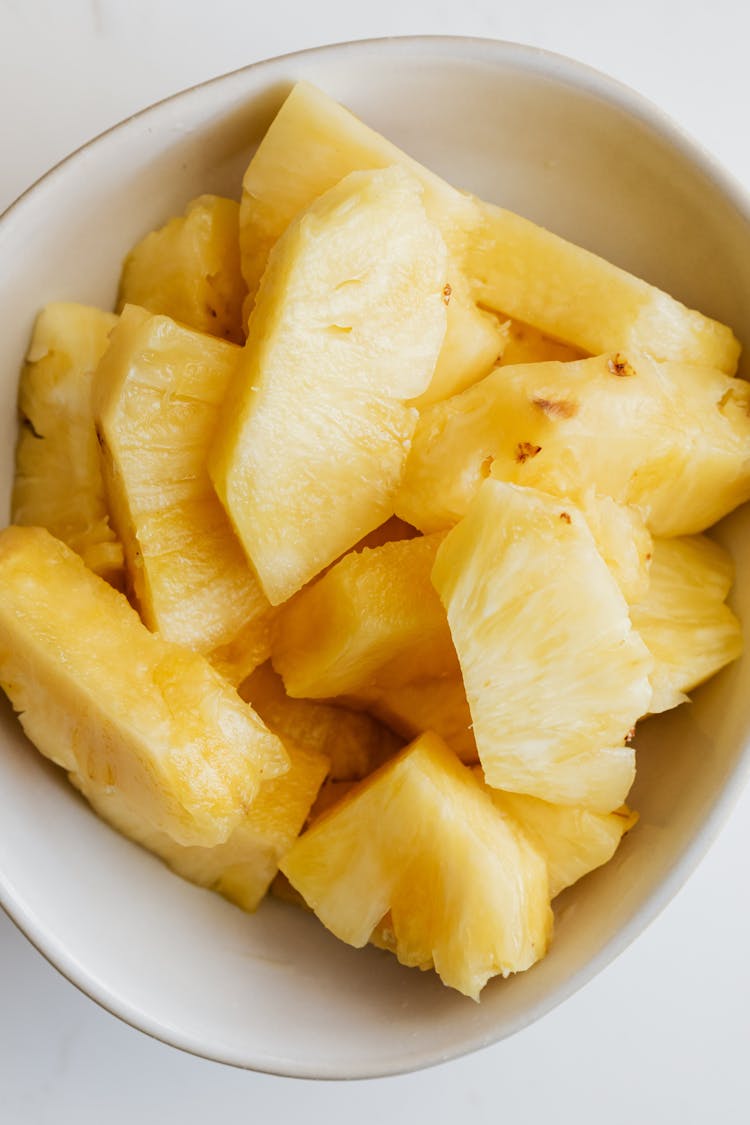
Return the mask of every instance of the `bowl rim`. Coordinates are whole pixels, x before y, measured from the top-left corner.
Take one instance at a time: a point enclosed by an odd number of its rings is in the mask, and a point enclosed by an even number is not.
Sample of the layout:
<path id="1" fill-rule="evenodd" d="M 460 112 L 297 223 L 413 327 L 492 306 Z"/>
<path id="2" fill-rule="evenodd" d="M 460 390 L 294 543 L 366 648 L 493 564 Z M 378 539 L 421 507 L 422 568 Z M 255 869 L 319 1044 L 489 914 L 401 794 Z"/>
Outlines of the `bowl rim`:
<path id="1" fill-rule="evenodd" d="M 404 1074 L 431 1067 L 491 1047 L 535 1022 L 573 995 L 617 958 L 662 912 L 708 852 L 740 798 L 750 776 L 750 725 L 741 751 L 701 825 L 663 879 L 640 906 L 636 914 L 591 959 L 551 994 L 533 1004 L 507 1029 L 497 1034 L 477 1034 L 446 1051 L 403 1062 L 361 1064 L 342 1074 L 341 1069 L 313 1067 L 293 1060 L 264 1059 L 256 1050 L 253 1060 L 185 1033 L 154 1018 L 88 972 L 56 939 L 23 901 L 23 896 L 0 869 L 0 905 L 18 930 L 54 969 L 97 1005 L 131 1027 L 164 1044 L 200 1058 L 246 1070 L 283 1077 L 326 1080 L 360 1080 Z M 237 77 L 311 55 L 332 55 L 343 52 L 420 50 L 436 58 L 515 63 L 525 70 L 549 75 L 624 112 L 677 149 L 680 154 L 697 167 L 750 227 L 750 193 L 720 161 L 665 111 L 630 86 L 582 61 L 545 48 L 491 37 L 416 34 L 362 38 L 325 44 L 264 58 L 184 88 L 134 112 L 89 139 L 51 166 L 0 212 L 0 242 L 7 226 L 23 213 L 29 200 L 56 184 L 70 165 L 117 133 L 138 125 L 174 102 Z"/>

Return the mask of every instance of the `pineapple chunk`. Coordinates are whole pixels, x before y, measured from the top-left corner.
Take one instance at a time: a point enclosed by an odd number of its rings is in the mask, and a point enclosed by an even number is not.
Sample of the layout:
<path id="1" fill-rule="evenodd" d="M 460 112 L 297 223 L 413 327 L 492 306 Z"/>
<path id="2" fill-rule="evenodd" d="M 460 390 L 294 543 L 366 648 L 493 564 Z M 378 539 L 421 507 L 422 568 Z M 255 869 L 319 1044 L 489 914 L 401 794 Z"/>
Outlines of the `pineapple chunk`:
<path id="1" fill-rule="evenodd" d="M 644 350 L 657 359 L 708 365 L 732 375 L 736 370 L 741 347 L 728 327 L 689 309 L 669 295 L 586 250 L 575 245 L 513 213 L 490 204 L 480 202 L 481 221 L 470 243 L 465 268 L 480 304 L 531 325 L 547 335 L 574 346 L 591 355 L 618 350 Z"/>
<path id="2" fill-rule="evenodd" d="M 196 330 L 239 343 L 244 342 L 243 307 L 245 288 L 240 268 L 239 237 L 239 205 L 234 201 L 211 195 L 203 195 L 189 203 L 183 216 L 173 218 L 162 228 L 152 232 L 136 245 L 125 260 L 121 277 L 118 304 L 120 310 L 127 304 L 140 305 L 153 313 L 166 315 Z"/>
<path id="3" fill-rule="evenodd" d="M 502 353 L 498 363 L 505 366 L 529 363 L 555 361 L 567 362 L 584 358 L 584 353 L 579 349 L 555 340 L 529 325 L 512 319 L 505 320 L 501 327 L 503 342 Z"/>
<path id="4" fill-rule="evenodd" d="M 315 751 L 303 750 L 288 742 L 289 770 L 283 776 L 262 782 L 254 800 L 225 842 L 210 847 L 181 845 L 166 834 L 153 829 L 143 817 L 137 804 L 130 803 L 118 788 L 75 774 L 70 775 L 71 782 L 82 792 L 99 816 L 119 831 L 159 856 L 179 875 L 196 884 L 215 890 L 246 911 L 254 911 L 266 893 L 278 870 L 278 863 L 291 847 L 303 826 L 328 768 L 328 761 Z"/>
<path id="5" fill-rule="evenodd" d="M 638 819 L 637 814 L 624 806 L 612 813 L 600 814 L 585 809 L 552 804 L 527 795 L 499 791 L 488 787 L 487 791 L 498 809 L 505 815 L 514 819 L 547 864 L 550 897 L 554 898 L 563 890 L 611 859 L 625 833 L 631 829 Z"/>
<path id="6" fill-rule="evenodd" d="M 544 363 L 501 368 L 455 398 L 428 408 L 420 417 L 396 503 L 396 513 L 425 532 L 449 527 L 462 516 L 486 475 L 578 499 L 586 486 L 641 510 L 650 531 L 659 537 L 689 534 L 706 528 L 750 497 L 750 384 L 707 367 L 654 362 L 644 354 L 617 354 L 568 363 Z"/>
<path id="7" fill-rule="evenodd" d="M 609 568 L 626 601 L 631 605 L 645 596 L 649 586 L 649 578 L 653 547 L 653 540 L 640 513 L 634 508 L 618 503 L 607 496 L 599 496 L 589 487 L 579 495 L 579 506 L 593 537 L 599 552 Z"/>
<path id="8" fill-rule="evenodd" d="M 95 377 L 94 405 L 113 520 L 124 545 L 130 578 L 144 622 L 167 639 L 204 653 L 235 684 L 269 656 L 271 610 L 211 484 L 204 462 L 215 429 L 219 408 L 240 354 L 236 346 L 190 330 L 165 317 L 129 305 L 124 311 Z"/>
<path id="9" fill-rule="evenodd" d="M 648 590 L 642 600 L 631 609 L 632 622 L 656 660 L 651 677 L 653 695 L 650 710 L 655 713 L 675 707 L 686 700 L 688 692 L 740 656 L 743 646 L 740 622 L 725 602 L 734 577 L 734 568 L 731 558 L 719 545 L 702 536 L 655 541 Z"/>
<path id="10" fill-rule="evenodd" d="M 326 698 L 365 691 L 376 685 L 398 684 L 418 676 L 438 676 L 459 671 L 445 611 L 431 584 L 430 573 L 442 535 L 386 543 L 380 547 L 346 555 L 335 567 L 278 611 L 273 631 L 272 658 L 276 670 L 282 674 L 288 694 L 298 697 Z"/>
<path id="11" fill-rule="evenodd" d="M 353 174 L 321 198 L 290 227 L 274 249 L 248 329 L 248 343 L 230 387 L 209 464 L 212 479 L 272 604 L 281 603 L 390 515 L 418 413 L 403 402 L 422 393 L 431 378 L 445 331 L 445 246 L 435 227 L 426 219 L 419 184 L 399 168 Z"/>
<path id="12" fill-rule="evenodd" d="M 16 469 L 11 506 L 11 521 L 20 525 L 44 527 L 75 550 L 95 572 L 119 587 L 123 580 L 123 550 L 110 526 L 90 400 L 92 376 L 118 318 L 98 309 L 71 303 L 52 303 L 38 315 L 20 381 L 19 408 L 22 422 L 16 452 Z"/>
<path id="13" fill-rule="evenodd" d="M 624 742 L 637 720 L 648 711 L 651 698 L 649 676 L 654 661 L 631 626 L 627 604 L 600 554 L 582 515 L 572 505 L 536 491 L 489 479 L 484 483 L 463 520 L 447 536 L 438 551 L 431 577 L 445 605 L 464 679 L 479 754 L 487 782 L 494 787 L 533 795 L 552 802 L 609 812 L 622 804 L 634 777 L 634 753 Z"/>
<path id="14" fill-rule="evenodd" d="M 211 846 L 224 842 L 241 821 L 263 781 L 286 773 L 289 761 L 281 741 L 267 730 L 253 711 L 203 658 L 149 633 L 123 595 L 87 569 L 78 556 L 43 529 L 11 527 L 0 533 L 0 681 L 30 739 L 45 756 L 92 787 L 114 786 L 151 827 L 183 845 Z"/>
<path id="15" fill-rule="evenodd" d="M 340 706 L 307 699 L 294 699 L 287 696 L 281 679 L 273 670 L 269 662 L 257 669 L 239 688 L 242 698 L 249 702 L 263 721 L 283 742 L 313 750 L 324 756 L 329 763 L 330 779 L 343 782 L 363 778 L 403 746 L 403 740 L 368 714 Z"/>
<path id="16" fill-rule="evenodd" d="M 410 740 L 427 731 L 435 732 L 466 765 L 479 761 L 473 732 L 471 715 L 461 675 L 439 678 L 418 678 L 407 682 L 389 685 L 358 694 L 358 699 L 376 716 L 405 738 Z"/>
<path id="17" fill-rule="evenodd" d="M 505 976 L 528 968 L 545 953 L 552 926 L 545 863 L 512 821 L 499 814 L 477 780 L 434 734 L 426 734 L 368 779 L 360 783 L 304 833 L 281 862 L 281 869 L 323 922 L 338 938 L 356 947 L 364 946 L 388 911 L 398 960 L 409 966 L 434 966 L 444 983 L 476 999 L 489 978 L 499 973 Z"/>

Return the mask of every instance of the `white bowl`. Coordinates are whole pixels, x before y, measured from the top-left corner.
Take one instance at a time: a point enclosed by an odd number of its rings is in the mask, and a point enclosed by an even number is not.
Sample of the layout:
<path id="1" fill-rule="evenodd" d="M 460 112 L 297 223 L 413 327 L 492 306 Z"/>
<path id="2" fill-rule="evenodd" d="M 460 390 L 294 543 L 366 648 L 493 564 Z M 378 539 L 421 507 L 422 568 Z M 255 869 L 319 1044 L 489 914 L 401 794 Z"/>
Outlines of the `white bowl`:
<path id="1" fill-rule="evenodd" d="M 612 862 L 558 899 L 556 935 L 550 955 L 530 972 L 488 985 L 479 1006 L 443 988 L 434 976 L 402 968 L 387 953 L 344 947 L 301 911 L 271 900 L 253 917 L 173 876 L 159 862 L 99 822 L 57 772 L 25 742 L 7 704 L 0 715 L 0 901 L 28 937 L 67 977 L 113 1013 L 162 1040 L 206 1057 L 267 1072 L 310 1077 L 366 1077 L 412 1070 L 488 1045 L 538 1018 L 602 969 L 663 907 L 701 857 L 738 794 L 748 766 L 748 659 L 697 693 L 695 703 L 647 725 L 639 739 L 639 777 L 632 801 L 642 817 Z M 645 277 L 750 337 L 750 209 L 737 188 L 661 114 L 630 91 L 585 67 L 541 51 L 498 42 L 463 39 L 413 38 L 336 45 L 261 63 L 171 98 L 116 127 L 70 157 L 27 192 L 0 220 L 0 307 L 3 319 L 0 436 L 2 486 L 8 496 L 12 470 L 17 372 L 36 310 L 47 301 L 67 298 L 111 306 L 122 256 L 135 240 L 204 190 L 236 195 L 248 157 L 294 79 L 315 82 L 413 155 L 457 184 L 518 211 Z M 722 533 L 738 558 L 749 537 L 746 512 L 726 521 Z M 739 569 L 735 603 L 750 625 L 750 571 Z"/>

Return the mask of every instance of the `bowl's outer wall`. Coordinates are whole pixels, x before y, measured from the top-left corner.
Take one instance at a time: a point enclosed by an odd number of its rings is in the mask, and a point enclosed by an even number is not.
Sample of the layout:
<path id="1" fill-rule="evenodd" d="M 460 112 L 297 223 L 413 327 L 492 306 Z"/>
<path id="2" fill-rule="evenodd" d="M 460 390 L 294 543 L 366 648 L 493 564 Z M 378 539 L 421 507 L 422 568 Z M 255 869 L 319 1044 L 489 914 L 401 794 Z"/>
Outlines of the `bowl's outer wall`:
<path id="1" fill-rule="evenodd" d="M 115 1013 L 167 1041 L 216 1059 L 279 1073 L 319 1077 L 356 1077 L 407 1070 L 455 1056 L 511 1033 L 553 1006 L 610 960 L 667 901 L 717 830 L 745 771 L 747 665 L 744 661 L 700 693 L 694 704 L 648 725 L 639 739 L 639 778 L 633 801 L 642 818 L 610 866 L 559 899 L 556 940 L 548 958 L 531 972 L 488 987 L 479 1006 L 443 989 L 433 976 L 403 969 L 384 953 L 344 948 L 300 911 L 271 901 L 253 918 L 170 875 L 159 862 L 107 829 L 22 738 L 8 707 L 4 707 L 0 779 L 0 898 L 24 931 L 63 972 Z M 341 45 L 257 65 L 169 100 L 108 133 L 43 179 L 0 221 L 0 307 L 3 321 L 0 454 L 4 496 L 10 490 L 17 373 L 35 313 L 47 300 L 68 299 L 112 305 L 120 261 L 133 242 L 204 190 L 237 196 L 246 160 L 293 81 L 305 77 L 321 86 L 406 150 L 457 184 L 510 207 L 605 255 L 728 323 L 750 340 L 750 223 L 730 184 L 663 119 L 628 91 L 582 67 L 532 49 L 483 41 L 424 39 Z M 740 513 L 723 530 L 738 555 L 747 539 L 747 519 Z M 750 622 L 750 584 L 740 569 L 736 602 Z"/>

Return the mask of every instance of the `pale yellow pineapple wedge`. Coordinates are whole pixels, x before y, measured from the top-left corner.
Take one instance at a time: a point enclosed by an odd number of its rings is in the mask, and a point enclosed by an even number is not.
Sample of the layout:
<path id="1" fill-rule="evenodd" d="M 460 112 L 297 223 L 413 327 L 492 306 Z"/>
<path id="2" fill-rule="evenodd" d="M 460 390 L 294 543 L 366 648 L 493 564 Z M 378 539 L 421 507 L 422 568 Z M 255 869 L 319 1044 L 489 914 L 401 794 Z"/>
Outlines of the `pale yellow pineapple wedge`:
<path id="1" fill-rule="evenodd" d="M 478 751 L 487 782 L 494 787 L 533 795 L 552 802 L 609 812 L 622 804 L 634 778 L 634 753 L 625 742 L 637 720 L 650 709 L 652 658 L 630 622 L 627 603 L 600 554 L 583 516 L 572 505 L 535 490 L 491 480 L 485 481 L 464 518 L 447 536 L 438 551 L 431 577 L 445 605 L 465 684 Z"/>
<path id="2" fill-rule="evenodd" d="M 96 308 L 70 303 L 54 303 L 45 307 L 36 320 L 19 387 L 19 410 L 21 418 L 11 508 L 12 523 L 44 527 L 82 556 L 91 569 L 119 587 L 123 580 L 123 550 L 110 525 L 91 405 L 91 379 L 118 318 Z"/>
<path id="3" fill-rule="evenodd" d="M 248 329 L 248 341 L 228 393 L 209 463 L 212 479 L 272 604 L 283 602 L 362 537 L 393 514 L 393 500 L 418 414 L 404 403 L 422 392 L 431 378 L 445 331 L 445 244 L 425 215 L 419 184 L 403 170 L 392 168 L 353 174 L 323 196 L 289 228 L 273 251 Z"/>
<path id="4" fill-rule="evenodd" d="M 280 740 L 268 731 L 254 712 L 202 657 L 149 632 L 125 598 L 87 568 L 75 553 L 43 529 L 12 527 L 0 533 L 0 681 L 30 739 L 43 754 L 92 788 L 114 787 L 154 830 L 167 834 L 179 844 L 211 847 L 225 841 L 244 817 L 262 782 L 286 773 L 289 759 Z"/>
<path id="5" fill-rule="evenodd" d="M 473 733 L 472 720 L 464 686 L 460 674 L 438 678 L 418 678 L 401 683 L 386 684 L 361 693 L 357 697 L 373 714 L 409 741 L 427 731 L 435 732 L 465 764 L 478 762 L 478 753 Z"/>
<path id="6" fill-rule="evenodd" d="M 281 862 L 281 869 L 326 926 L 342 940 L 356 947 L 364 946 L 388 912 L 397 958 L 407 966 L 434 966 L 444 983 L 476 999 L 489 978 L 525 970 L 544 954 L 553 928 L 545 863 L 512 821 L 500 814 L 473 775 L 435 735 L 428 733 L 358 786 L 312 824 Z"/>
<path id="7" fill-rule="evenodd" d="M 278 870 L 279 861 L 291 847 L 302 828 L 328 769 L 328 761 L 321 754 L 286 743 L 290 769 L 283 776 L 262 782 L 254 800 L 225 842 L 209 847 L 180 845 L 165 833 L 154 830 L 143 817 L 137 804 L 128 801 L 116 786 L 99 784 L 77 774 L 70 774 L 70 780 L 84 795 L 98 814 L 120 832 L 159 856 L 178 874 L 189 881 L 216 891 L 246 911 L 254 911 L 266 893 Z"/>
<path id="8" fill-rule="evenodd" d="M 496 807 L 505 815 L 514 819 L 547 864 L 550 896 L 554 898 L 566 888 L 611 859 L 625 834 L 638 820 L 638 815 L 625 806 L 605 815 L 587 809 L 552 804 L 527 795 L 505 792 L 487 787 L 487 791 Z"/>
<path id="9" fill-rule="evenodd" d="M 586 487 L 640 509 L 652 534 L 664 537 L 694 533 L 707 527 L 750 497 L 750 384 L 707 367 L 670 363 L 658 364 L 643 353 L 618 353 L 567 363 L 528 364 L 499 369 L 458 396 L 428 408 L 420 417 L 396 505 L 396 513 L 425 532 L 450 526 L 461 517 L 487 475 L 565 496 L 579 497 Z"/>
<path id="10" fill-rule="evenodd" d="M 630 605 L 645 596 L 649 586 L 653 546 L 653 539 L 646 527 L 644 519 L 637 509 L 617 502 L 608 496 L 599 496 L 591 487 L 583 490 L 577 498 L 579 507 L 591 532 L 599 552 L 609 568 L 625 599 Z"/>
<path id="11" fill-rule="evenodd" d="M 227 385 L 235 370 L 240 350 L 231 344 L 189 329 L 168 318 L 129 305 L 124 311 L 95 377 L 94 406 L 113 521 L 124 545 L 129 574 L 140 612 L 148 627 L 170 640 L 206 654 L 228 678 L 237 683 L 269 656 L 271 610 L 211 483 L 205 461 Z"/>
<path id="12" fill-rule="evenodd" d="M 499 365 L 510 366 L 526 363 L 555 361 L 568 362 L 584 358 L 585 354 L 581 349 L 560 342 L 548 336 L 531 326 L 511 318 L 499 323 L 502 337 L 502 352 L 498 361 Z"/>
<path id="13" fill-rule="evenodd" d="M 676 706 L 687 700 L 687 693 L 741 655 L 743 644 L 741 624 L 725 602 L 734 578 L 734 565 L 728 553 L 716 543 L 703 536 L 654 541 L 649 586 L 641 601 L 631 608 L 631 620 L 654 657 L 655 665 L 651 677 L 653 696 L 650 709 L 654 714 Z"/>
<path id="14" fill-rule="evenodd" d="M 732 375 L 736 370 L 741 347 L 728 327 L 687 308 L 667 294 L 588 251 L 515 214 L 488 203 L 479 203 L 481 221 L 470 240 L 465 269 L 480 304 L 530 325 L 549 336 L 576 347 L 590 355 L 619 350 L 647 350 L 655 359 L 709 365 Z"/>
<path id="15" fill-rule="evenodd" d="M 246 293 L 240 266 L 239 235 L 239 205 L 235 201 L 212 195 L 202 195 L 187 205 L 184 215 L 172 218 L 164 227 L 150 233 L 133 248 L 123 264 L 118 302 L 119 310 L 128 304 L 137 304 L 154 313 L 166 315 L 199 331 L 239 343 L 244 341 L 243 303 Z"/>
<path id="16" fill-rule="evenodd" d="M 349 554 L 277 612 L 273 631 L 272 664 L 283 677 L 287 692 L 295 697 L 322 698 L 356 694 L 384 684 L 400 684 L 419 676 L 439 676 L 459 671 L 445 611 L 431 583 L 430 574 L 442 536 L 437 535 L 389 543 L 380 547 Z"/>
<path id="17" fill-rule="evenodd" d="M 240 695 L 250 703 L 266 725 L 286 743 L 300 746 L 324 756 L 328 762 L 330 779 L 337 782 L 363 778 L 403 747 L 404 740 L 369 714 L 344 707 L 315 700 L 290 698 L 286 693 L 280 677 L 267 662 L 257 669 L 239 688 Z"/>

